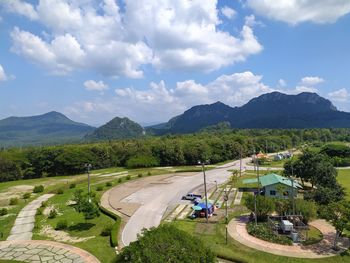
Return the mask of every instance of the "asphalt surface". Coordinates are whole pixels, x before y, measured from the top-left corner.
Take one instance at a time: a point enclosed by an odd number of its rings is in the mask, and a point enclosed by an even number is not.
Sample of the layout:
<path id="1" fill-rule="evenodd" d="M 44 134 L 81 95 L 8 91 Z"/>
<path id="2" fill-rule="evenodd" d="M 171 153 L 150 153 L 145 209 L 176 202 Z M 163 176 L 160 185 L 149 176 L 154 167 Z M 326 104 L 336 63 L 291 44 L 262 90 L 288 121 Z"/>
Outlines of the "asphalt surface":
<path id="1" fill-rule="evenodd" d="M 170 178 L 162 184 L 154 184 L 139 190 L 130 195 L 123 200 L 123 202 L 138 203 L 141 205 L 129 219 L 124 228 L 122 234 L 122 241 L 124 245 L 127 245 L 136 240 L 137 240 L 137 235 L 141 233 L 143 228 L 149 229 L 149 228 L 158 226 L 168 206 L 182 202 L 181 201 L 181 197 L 186 194 L 203 185 L 203 173 L 201 172 L 191 176 L 175 176 Z M 240 163 L 239 161 L 235 161 L 210 170 L 206 171 L 207 185 L 212 185 L 224 183 L 233 174 L 227 170 L 235 169 L 239 170 Z M 250 158 L 246 158 L 242 160 L 242 171 L 246 163 L 249 162 Z"/>

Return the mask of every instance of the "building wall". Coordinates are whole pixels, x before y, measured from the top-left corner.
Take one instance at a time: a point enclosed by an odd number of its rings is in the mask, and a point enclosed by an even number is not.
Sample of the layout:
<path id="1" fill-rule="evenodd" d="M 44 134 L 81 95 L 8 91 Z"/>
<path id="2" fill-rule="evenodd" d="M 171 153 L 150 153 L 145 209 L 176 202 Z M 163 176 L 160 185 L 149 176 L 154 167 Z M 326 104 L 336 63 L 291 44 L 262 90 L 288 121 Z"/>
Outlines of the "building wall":
<path id="1" fill-rule="evenodd" d="M 265 191 L 265 196 L 268 197 L 278 198 L 283 199 L 287 199 L 291 197 L 293 192 L 292 187 L 279 183 L 277 184 L 275 184 L 264 187 Z M 297 196 L 297 189 L 294 189 L 294 196 Z M 275 195 L 272 194 L 271 191 L 275 191 Z M 287 195 L 282 194 L 284 193 L 287 194 Z M 287 193 L 288 191 L 288 194 Z"/>

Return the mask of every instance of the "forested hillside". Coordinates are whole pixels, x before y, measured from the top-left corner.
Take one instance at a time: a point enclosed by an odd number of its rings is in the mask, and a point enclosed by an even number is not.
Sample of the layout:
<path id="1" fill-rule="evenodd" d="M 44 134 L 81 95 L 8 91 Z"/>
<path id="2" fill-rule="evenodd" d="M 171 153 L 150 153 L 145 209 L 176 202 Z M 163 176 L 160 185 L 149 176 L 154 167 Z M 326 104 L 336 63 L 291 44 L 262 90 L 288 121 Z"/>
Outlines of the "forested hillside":
<path id="1" fill-rule="evenodd" d="M 78 174 L 84 172 L 84 163 L 91 163 L 94 169 L 121 166 L 133 167 L 190 165 L 197 164 L 198 160 L 209 160 L 214 163 L 238 158 L 241 148 L 244 156 L 250 155 L 254 152 L 264 151 L 273 152 L 308 143 L 317 143 L 321 146 L 324 142 L 335 141 L 345 141 L 350 142 L 350 129 L 322 129 L 300 130 L 232 130 L 224 129 L 223 131 L 205 132 L 187 135 L 152 137 L 138 139 L 118 140 L 100 143 L 25 148 L 21 149 L 9 149 L 0 151 L 0 181 L 15 180 L 21 178 L 37 178 L 49 176 Z"/>

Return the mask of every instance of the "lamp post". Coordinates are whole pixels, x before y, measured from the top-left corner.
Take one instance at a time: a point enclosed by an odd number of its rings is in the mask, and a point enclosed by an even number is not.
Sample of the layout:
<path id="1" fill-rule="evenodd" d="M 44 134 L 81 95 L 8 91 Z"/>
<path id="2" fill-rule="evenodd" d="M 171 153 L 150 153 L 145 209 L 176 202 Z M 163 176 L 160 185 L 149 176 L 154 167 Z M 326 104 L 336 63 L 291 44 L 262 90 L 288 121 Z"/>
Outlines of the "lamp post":
<path id="1" fill-rule="evenodd" d="M 226 187 L 225 186 L 224 193 L 225 209 L 225 231 L 226 237 L 225 242 L 226 240 L 226 246 L 228 242 L 227 223 L 228 225 L 228 197 L 229 193 Z"/>
<path id="2" fill-rule="evenodd" d="M 206 209 L 205 211 L 206 221 L 208 224 L 208 200 L 207 193 L 206 178 L 205 167 L 205 163 L 200 161 L 197 162 L 202 165 L 203 176 L 204 182 L 205 199 Z"/>
<path id="3" fill-rule="evenodd" d="M 90 203 L 91 201 L 91 193 L 90 178 L 90 170 L 92 167 L 92 165 L 88 163 L 86 163 L 85 166 L 87 172 L 88 178 L 88 199 Z"/>
<path id="4" fill-rule="evenodd" d="M 214 181 L 216 185 L 216 192 L 218 188 L 218 182 L 216 180 Z"/>

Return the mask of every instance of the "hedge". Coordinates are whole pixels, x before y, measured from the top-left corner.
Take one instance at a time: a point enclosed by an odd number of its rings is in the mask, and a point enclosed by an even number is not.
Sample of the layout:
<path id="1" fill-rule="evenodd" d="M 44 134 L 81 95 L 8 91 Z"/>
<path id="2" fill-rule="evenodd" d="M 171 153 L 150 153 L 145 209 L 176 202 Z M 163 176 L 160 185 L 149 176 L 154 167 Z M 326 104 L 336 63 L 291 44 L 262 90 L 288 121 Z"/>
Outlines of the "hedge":
<path id="1" fill-rule="evenodd" d="M 112 226 L 110 238 L 110 243 L 112 247 L 117 247 L 118 245 L 118 239 L 121 222 L 121 218 L 117 215 L 110 211 L 100 205 L 99 208 L 101 212 L 115 220 L 115 222 Z"/>

